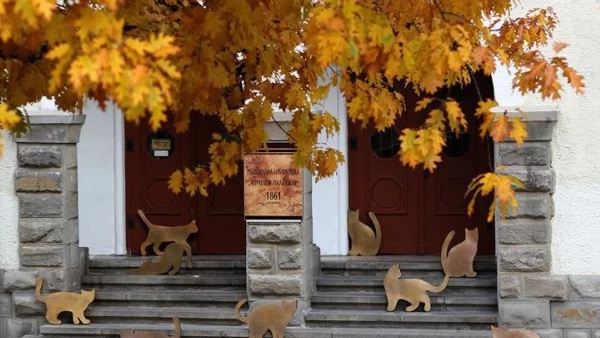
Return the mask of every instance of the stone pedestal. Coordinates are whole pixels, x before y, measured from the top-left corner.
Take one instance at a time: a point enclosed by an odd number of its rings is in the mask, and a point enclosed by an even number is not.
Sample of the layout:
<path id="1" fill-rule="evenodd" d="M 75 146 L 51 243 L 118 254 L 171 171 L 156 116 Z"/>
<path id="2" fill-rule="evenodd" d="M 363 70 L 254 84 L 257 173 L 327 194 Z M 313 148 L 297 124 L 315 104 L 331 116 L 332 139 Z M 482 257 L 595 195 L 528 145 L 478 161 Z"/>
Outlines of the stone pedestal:
<path id="1" fill-rule="evenodd" d="M 18 167 L 15 174 L 15 190 L 19 198 L 19 270 L 4 271 L 1 276 L 2 284 L 0 296 L 0 337 L 17 338 L 29 333 L 36 333 L 38 326 L 44 322 L 45 306 L 35 300 L 33 291 L 36 277 L 40 276 L 44 277 L 44 291 L 71 291 L 80 289 L 81 276 L 84 269 L 85 254 L 78 246 L 77 144 L 85 116 L 47 115 L 45 116 L 30 116 L 30 131 L 16 139 Z"/>
<path id="2" fill-rule="evenodd" d="M 304 178 L 304 210 L 302 220 L 247 220 L 247 258 L 246 262 L 247 274 L 247 291 L 251 309 L 265 303 L 279 303 L 283 300 L 298 300 L 298 307 L 290 325 L 303 325 L 305 314 L 310 308 L 310 300 L 315 288 L 315 273 L 318 266 L 319 252 L 312 242 L 312 209 L 311 205 L 312 185 L 311 177 L 305 171 Z"/>

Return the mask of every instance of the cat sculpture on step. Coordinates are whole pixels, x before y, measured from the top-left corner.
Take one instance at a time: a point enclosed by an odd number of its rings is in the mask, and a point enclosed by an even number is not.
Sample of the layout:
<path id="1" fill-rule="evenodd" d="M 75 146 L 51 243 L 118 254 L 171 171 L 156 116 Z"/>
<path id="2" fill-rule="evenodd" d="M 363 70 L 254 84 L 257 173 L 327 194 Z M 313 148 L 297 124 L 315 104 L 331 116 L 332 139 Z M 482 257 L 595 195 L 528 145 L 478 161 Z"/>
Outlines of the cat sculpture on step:
<path id="1" fill-rule="evenodd" d="M 455 231 L 451 231 L 447 236 L 443 244 L 442 249 L 441 263 L 444 272 L 451 277 L 476 277 L 477 275 L 473 268 L 473 262 L 477 252 L 478 244 L 478 228 L 471 230 L 465 228 L 465 240 L 458 244 L 448 251 L 449 245 L 455 235 Z"/>
<path id="2" fill-rule="evenodd" d="M 406 309 L 407 312 L 411 312 L 415 310 L 419 307 L 420 303 L 424 303 L 424 311 L 429 312 L 431 309 L 431 303 L 430 298 L 427 293 L 427 291 L 437 293 L 442 292 L 447 287 L 449 279 L 449 275 L 446 275 L 442 284 L 436 287 L 420 279 L 400 279 L 401 275 L 401 272 L 398 264 L 394 264 L 388 271 L 384 280 L 384 286 L 388 302 L 387 311 L 395 311 L 398 300 L 407 300 L 410 304 Z"/>
<path id="3" fill-rule="evenodd" d="M 369 216 L 375 227 L 375 233 L 370 227 L 359 220 L 360 210 L 348 210 L 348 230 L 351 240 L 351 247 L 348 254 L 352 256 L 375 256 L 379 251 L 381 245 L 382 235 L 380 224 L 374 213 L 369 212 Z"/>
<path id="4" fill-rule="evenodd" d="M 507 330 L 509 329 L 505 326 L 496 327 L 492 325 L 491 326 L 492 333 L 494 338 L 541 338 L 537 334 L 529 330 L 523 329 Z"/>
<path id="5" fill-rule="evenodd" d="M 47 309 L 46 312 L 46 318 L 50 324 L 56 325 L 61 324 L 61 320 L 58 319 L 58 315 L 62 312 L 71 312 L 73 323 L 77 326 L 80 322 L 87 325 L 91 322 L 84 316 L 84 312 L 95 297 L 95 290 L 88 291 L 82 290 L 80 294 L 69 292 L 58 292 L 43 296 L 41 294 L 43 283 L 43 277 L 38 277 L 36 281 L 35 296 L 39 302 L 45 303 Z"/>
<path id="6" fill-rule="evenodd" d="M 181 338 L 181 328 L 180 321 L 178 317 L 173 317 L 173 324 L 175 332 L 175 335 L 171 336 L 166 333 L 162 332 L 150 331 L 137 331 L 133 330 L 125 331 L 121 331 L 120 338 Z"/>
<path id="7" fill-rule="evenodd" d="M 247 299 L 242 299 L 237 304 L 234 311 L 237 319 L 247 324 L 249 331 L 249 338 L 262 338 L 267 331 L 270 331 L 273 338 L 283 338 L 287 326 L 297 309 L 297 300 L 289 301 L 282 301 L 281 305 L 277 304 L 268 304 L 260 305 L 245 317 L 241 316 L 240 311 L 241 307 L 247 302 Z"/>
<path id="8" fill-rule="evenodd" d="M 141 245 L 141 252 L 143 256 L 147 256 L 146 247 L 152 244 L 154 252 L 159 256 L 163 254 L 160 250 L 160 245 L 164 242 L 174 242 L 179 243 L 187 248 L 191 253 L 191 246 L 186 242 L 189 235 L 198 231 L 198 228 L 194 219 L 189 224 L 180 226 L 169 226 L 155 225 L 149 221 L 142 210 L 138 208 L 138 213 L 149 229 L 147 237 Z M 188 263 L 189 267 L 192 267 L 191 255 L 188 259 Z"/>
<path id="9" fill-rule="evenodd" d="M 191 250 L 179 243 L 170 243 L 165 249 L 164 254 L 160 257 L 158 262 L 154 262 L 150 260 L 145 261 L 139 268 L 128 270 L 127 273 L 135 275 L 160 275 L 168 272 L 169 275 L 174 275 L 178 273 L 180 269 L 182 257 L 185 251 L 188 257 L 189 262 L 191 259 Z"/>

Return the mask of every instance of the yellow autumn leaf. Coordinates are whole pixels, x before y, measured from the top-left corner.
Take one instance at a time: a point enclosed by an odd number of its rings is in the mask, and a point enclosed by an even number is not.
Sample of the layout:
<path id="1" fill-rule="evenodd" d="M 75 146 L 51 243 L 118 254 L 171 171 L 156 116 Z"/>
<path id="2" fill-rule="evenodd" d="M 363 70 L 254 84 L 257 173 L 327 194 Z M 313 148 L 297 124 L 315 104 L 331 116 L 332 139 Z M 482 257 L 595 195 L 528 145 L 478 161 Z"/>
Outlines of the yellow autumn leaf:
<path id="1" fill-rule="evenodd" d="M 170 176 L 168 182 L 168 187 L 174 194 L 178 194 L 182 191 L 183 185 L 183 173 L 179 170 L 175 170 Z"/>
<path id="2" fill-rule="evenodd" d="M 451 100 L 447 100 L 445 103 L 445 108 L 447 112 L 448 116 L 448 120 L 450 128 L 453 132 L 458 133 L 467 128 L 467 122 L 464 114 L 457 101 Z"/>
<path id="3" fill-rule="evenodd" d="M 494 140 L 496 142 L 503 142 L 510 134 L 510 128 L 509 121 L 508 117 L 504 114 L 498 114 L 492 124 L 491 128 L 490 135 Z"/>
<path id="4" fill-rule="evenodd" d="M 525 123 L 523 122 L 521 118 L 517 117 L 512 117 L 510 121 L 511 123 L 511 127 L 512 127 L 509 135 L 515 140 L 518 145 L 521 145 L 524 141 L 525 138 L 527 138 L 528 134 Z"/>

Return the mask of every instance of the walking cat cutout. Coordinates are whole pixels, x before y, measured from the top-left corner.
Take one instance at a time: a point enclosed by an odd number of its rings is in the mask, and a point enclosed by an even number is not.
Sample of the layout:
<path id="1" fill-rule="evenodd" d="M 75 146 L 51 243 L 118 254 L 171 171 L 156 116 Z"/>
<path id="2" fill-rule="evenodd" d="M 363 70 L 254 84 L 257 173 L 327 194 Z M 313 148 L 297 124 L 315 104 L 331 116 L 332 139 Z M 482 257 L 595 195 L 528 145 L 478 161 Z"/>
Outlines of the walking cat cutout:
<path id="1" fill-rule="evenodd" d="M 57 292 L 43 297 L 41 294 L 43 283 L 43 277 L 38 277 L 36 281 L 35 297 L 39 301 L 46 304 L 46 318 L 49 323 L 56 325 L 61 324 L 61 320 L 58 319 L 58 315 L 62 312 L 71 312 L 73 323 L 77 326 L 79 323 L 88 324 L 91 322 L 84 316 L 84 312 L 90 303 L 94 300 L 95 294 L 95 290 L 88 291 L 82 290 L 80 294 L 69 292 Z"/>
<path id="2" fill-rule="evenodd" d="M 508 330 L 507 326 L 494 327 L 496 326 L 491 325 L 491 329 L 493 334 L 493 338 L 541 338 L 537 334 L 531 331 L 524 329 Z"/>
<path id="3" fill-rule="evenodd" d="M 441 261 L 442 267 L 445 274 L 451 277 L 476 277 L 477 275 L 473 268 L 473 262 L 477 252 L 478 242 L 478 228 L 471 230 L 465 228 L 465 240 L 458 244 L 448 251 L 449 245 L 455 235 L 455 231 L 451 231 L 447 236 L 442 246 Z"/>
<path id="4" fill-rule="evenodd" d="M 367 225 L 361 222 L 359 219 L 360 210 L 348 210 L 348 230 L 351 240 L 351 248 L 348 254 L 352 256 L 375 256 L 379 251 L 381 244 L 381 228 L 379 222 L 374 213 L 369 212 L 369 216 L 375 227 L 376 233 Z"/>
<path id="5" fill-rule="evenodd" d="M 167 333 L 151 331 L 134 331 L 136 330 L 122 331 L 120 334 L 120 338 L 181 338 L 181 328 L 180 321 L 178 317 L 174 317 L 173 322 L 175 333 L 176 334 L 170 337 Z"/>
<path id="6" fill-rule="evenodd" d="M 185 251 L 188 257 L 188 262 L 191 262 L 191 251 L 186 247 L 179 243 L 170 243 L 165 249 L 164 254 L 160 258 L 158 262 L 154 262 L 150 260 L 145 261 L 139 268 L 128 270 L 128 274 L 139 275 L 160 275 L 168 272 L 169 275 L 174 275 L 178 273 L 180 269 L 182 257 Z"/>
<path id="7" fill-rule="evenodd" d="M 436 287 L 420 279 L 400 279 L 401 275 L 401 272 L 398 264 L 394 264 L 388 271 L 384 280 L 384 286 L 386 293 L 388 303 L 387 307 L 387 311 L 395 311 L 398 300 L 407 300 L 410 304 L 406 309 L 407 312 L 411 312 L 417 309 L 422 301 L 424 304 L 424 310 L 428 313 L 431 309 L 431 303 L 430 298 L 427 293 L 427 291 L 437 293 L 442 292 L 447 287 L 449 279 L 449 275 L 446 275 L 442 284 Z"/>
<path id="8" fill-rule="evenodd" d="M 247 324 L 249 329 L 249 338 L 262 338 L 267 331 L 270 331 L 273 338 L 283 338 L 286 327 L 296 311 L 297 307 L 297 300 L 289 301 L 282 301 L 281 305 L 277 304 L 268 304 L 260 305 L 245 317 L 241 316 L 240 311 L 241 307 L 247 302 L 247 299 L 242 299 L 237 304 L 234 311 L 237 319 Z"/>
<path id="9" fill-rule="evenodd" d="M 146 225 L 148 226 L 149 230 L 146 240 L 141 245 L 141 252 L 143 256 L 147 256 L 146 247 L 152 244 L 154 252 L 159 256 L 163 254 L 160 250 L 160 245 L 164 242 L 174 242 L 182 244 L 191 251 L 191 248 L 187 242 L 188 235 L 198 232 L 198 228 L 194 219 L 189 224 L 181 226 L 169 226 L 155 225 L 149 221 L 142 210 L 138 208 L 138 213 Z M 192 267 L 191 256 L 188 261 L 190 267 Z"/>

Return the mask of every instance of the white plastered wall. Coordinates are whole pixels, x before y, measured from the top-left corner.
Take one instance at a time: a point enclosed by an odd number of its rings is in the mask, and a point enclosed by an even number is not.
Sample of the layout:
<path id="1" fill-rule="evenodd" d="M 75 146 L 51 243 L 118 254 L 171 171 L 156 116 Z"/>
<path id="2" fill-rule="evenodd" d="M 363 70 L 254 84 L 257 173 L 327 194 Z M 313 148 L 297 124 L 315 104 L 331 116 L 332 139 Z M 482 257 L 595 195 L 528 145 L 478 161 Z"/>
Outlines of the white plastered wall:
<path id="1" fill-rule="evenodd" d="M 558 107 L 559 115 L 553 139 L 553 164 L 556 174 L 556 189 L 554 195 L 555 215 L 552 221 L 552 272 L 556 274 L 600 274 L 600 246 L 597 241 L 600 237 L 600 113 L 600 36 L 597 26 L 600 21 L 600 2 L 596 0 L 524 0 L 522 4 L 524 8 L 543 7 L 551 6 L 559 18 L 559 22 L 554 39 L 570 44 L 561 54 L 567 57 L 569 63 L 584 76 L 587 87 L 584 96 L 577 96 L 571 88 L 566 89 L 562 98 L 555 103 Z M 525 98 L 525 107 L 548 105 L 549 102 L 541 102 L 538 97 L 529 96 Z"/>

